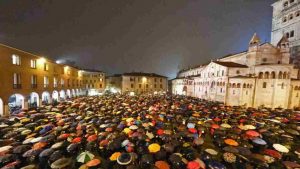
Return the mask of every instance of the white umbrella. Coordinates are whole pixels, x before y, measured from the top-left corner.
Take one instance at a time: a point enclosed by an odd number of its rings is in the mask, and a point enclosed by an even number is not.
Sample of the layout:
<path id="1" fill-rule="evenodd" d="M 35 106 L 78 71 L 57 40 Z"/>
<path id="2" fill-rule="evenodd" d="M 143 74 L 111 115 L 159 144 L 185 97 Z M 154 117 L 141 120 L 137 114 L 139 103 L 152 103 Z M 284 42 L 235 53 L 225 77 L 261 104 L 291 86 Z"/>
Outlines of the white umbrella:
<path id="1" fill-rule="evenodd" d="M 280 152 L 284 153 L 288 153 L 289 151 L 289 149 L 288 149 L 284 146 L 280 144 L 273 144 L 273 148 Z"/>

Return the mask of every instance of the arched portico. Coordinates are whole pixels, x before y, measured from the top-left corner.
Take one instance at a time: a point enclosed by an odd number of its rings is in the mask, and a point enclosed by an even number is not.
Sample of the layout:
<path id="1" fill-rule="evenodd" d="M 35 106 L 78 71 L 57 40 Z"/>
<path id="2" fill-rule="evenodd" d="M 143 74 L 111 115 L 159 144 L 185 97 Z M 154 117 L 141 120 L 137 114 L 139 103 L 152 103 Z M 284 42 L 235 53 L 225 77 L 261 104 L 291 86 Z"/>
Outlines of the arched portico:
<path id="1" fill-rule="evenodd" d="M 10 96 L 8 100 L 8 106 L 10 113 L 18 113 L 19 111 L 25 107 L 25 99 L 23 95 L 19 94 L 14 94 Z"/>
<path id="2" fill-rule="evenodd" d="M 28 103 L 29 107 L 38 107 L 39 105 L 39 97 L 38 93 L 34 92 L 30 93 L 28 100 Z"/>
<path id="3" fill-rule="evenodd" d="M 71 98 L 72 96 L 71 97 L 71 92 L 68 88 L 67 91 L 67 98 Z"/>
<path id="4" fill-rule="evenodd" d="M 46 91 L 45 90 L 42 94 L 42 103 L 49 104 L 51 100 L 50 93 Z"/>
<path id="5" fill-rule="evenodd" d="M 62 90 L 59 92 L 60 100 L 65 100 L 66 99 L 66 95 L 64 90 Z"/>
<path id="6" fill-rule="evenodd" d="M 58 103 L 59 99 L 59 94 L 55 89 L 52 93 L 52 99 L 53 101 L 57 101 Z"/>
<path id="7" fill-rule="evenodd" d="M 4 110 L 3 107 L 4 109 L 3 105 L 3 101 L 0 97 L 0 116 L 3 116 L 4 114 Z"/>

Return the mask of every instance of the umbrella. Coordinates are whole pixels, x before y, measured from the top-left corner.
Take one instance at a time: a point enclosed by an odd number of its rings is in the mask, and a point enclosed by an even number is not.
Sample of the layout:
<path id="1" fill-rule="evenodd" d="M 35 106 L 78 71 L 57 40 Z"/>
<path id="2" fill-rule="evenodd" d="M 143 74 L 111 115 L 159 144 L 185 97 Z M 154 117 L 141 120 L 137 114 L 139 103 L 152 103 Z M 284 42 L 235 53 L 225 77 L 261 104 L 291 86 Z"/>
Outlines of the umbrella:
<path id="1" fill-rule="evenodd" d="M 289 149 L 288 149 L 284 146 L 280 144 L 273 144 L 273 148 L 280 152 L 284 153 L 288 153 L 289 151 Z"/>
<path id="2" fill-rule="evenodd" d="M 282 163 L 288 168 L 300 168 L 300 165 L 298 163 L 290 161 L 283 161 Z"/>
<path id="3" fill-rule="evenodd" d="M 251 141 L 259 145 L 266 145 L 267 143 L 267 142 L 260 138 L 256 138 Z"/>
<path id="4" fill-rule="evenodd" d="M 257 132 L 253 130 L 248 130 L 247 132 L 246 130 L 246 135 L 253 137 L 257 137 L 261 135 Z"/>
<path id="5" fill-rule="evenodd" d="M 49 157 L 54 151 L 54 149 L 49 148 L 44 150 L 39 154 L 39 157 Z"/>
<path id="6" fill-rule="evenodd" d="M 227 146 L 223 148 L 224 151 L 233 153 L 237 153 L 240 151 L 236 148 L 231 146 Z"/>
<path id="7" fill-rule="evenodd" d="M 212 155 L 217 155 L 218 153 L 216 150 L 212 149 L 205 149 L 205 153 L 206 152 Z"/>
<path id="8" fill-rule="evenodd" d="M 231 128 L 231 125 L 230 125 L 226 123 L 222 123 L 221 126 L 221 127 L 226 128 Z"/>
<path id="9" fill-rule="evenodd" d="M 165 161 L 157 161 L 156 160 L 155 165 L 158 169 L 170 169 L 170 165 Z"/>
<path id="10" fill-rule="evenodd" d="M 41 152 L 41 149 L 31 149 L 27 151 L 23 154 L 23 157 L 27 157 L 36 156 Z"/>
<path id="11" fill-rule="evenodd" d="M 13 149 L 13 153 L 16 154 L 22 154 L 27 151 L 31 149 L 31 146 L 27 145 L 20 145 L 18 146 Z"/>
<path id="12" fill-rule="evenodd" d="M 159 151 L 160 151 L 160 145 L 156 143 L 153 143 L 149 145 L 148 148 L 149 152 L 151 153 L 155 153 Z"/>
<path id="13" fill-rule="evenodd" d="M 88 162 L 86 164 L 87 167 L 93 167 L 98 165 L 102 162 L 101 161 L 100 159 L 95 159 L 91 160 Z"/>
<path id="14" fill-rule="evenodd" d="M 235 140 L 231 139 L 225 139 L 224 142 L 229 145 L 234 146 L 238 146 L 239 145 Z"/>
<path id="15" fill-rule="evenodd" d="M 2 146 L 4 147 L 0 147 L 0 154 L 2 152 L 6 152 L 10 150 L 10 149 L 14 147 L 10 146 Z"/>
<path id="16" fill-rule="evenodd" d="M 76 159 L 77 159 L 77 162 L 84 163 L 85 163 L 91 160 L 95 157 L 93 154 L 88 151 L 85 151 L 83 152 L 79 155 L 78 155 Z"/>
<path id="17" fill-rule="evenodd" d="M 262 152 L 265 154 L 275 158 L 280 159 L 282 158 L 282 156 L 278 151 L 270 149 L 266 149 Z"/>
<path id="18" fill-rule="evenodd" d="M 51 168 L 54 169 L 59 169 L 67 167 L 71 164 L 72 160 L 69 158 L 61 158 L 57 160 L 51 164 Z"/>
<path id="19" fill-rule="evenodd" d="M 39 143 L 35 143 L 32 148 L 33 149 L 41 149 L 45 147 L 46 145 L 47 147 L 47 143 L 45 142 L 37 142 Z"/>

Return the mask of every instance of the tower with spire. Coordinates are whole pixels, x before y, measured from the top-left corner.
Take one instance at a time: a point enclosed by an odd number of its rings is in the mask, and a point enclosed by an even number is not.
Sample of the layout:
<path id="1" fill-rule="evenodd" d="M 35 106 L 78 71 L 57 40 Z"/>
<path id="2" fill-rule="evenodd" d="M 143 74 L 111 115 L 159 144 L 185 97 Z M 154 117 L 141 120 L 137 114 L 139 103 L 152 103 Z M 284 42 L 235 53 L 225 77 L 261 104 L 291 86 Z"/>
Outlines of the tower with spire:
<path id="1" fill-rule="evenodd" d="M 247 58 L 248 58 L 247 61 L 247 65 L 252 66 L 256 65 L 256 61 L 258 58 L 257 59 L 258 53 L 257 55 L 260 43 L 260 39 L 258 35 L 255 32 L 251 39 L 249 43 L 248 53 Z"/>

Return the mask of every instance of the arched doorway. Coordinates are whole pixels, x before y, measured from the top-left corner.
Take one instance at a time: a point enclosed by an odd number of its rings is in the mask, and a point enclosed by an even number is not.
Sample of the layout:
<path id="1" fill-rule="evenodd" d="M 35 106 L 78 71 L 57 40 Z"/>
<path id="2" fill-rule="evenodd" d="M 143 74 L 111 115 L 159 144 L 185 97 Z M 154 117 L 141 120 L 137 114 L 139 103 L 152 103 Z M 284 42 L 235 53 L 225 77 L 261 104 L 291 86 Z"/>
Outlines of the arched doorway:
<path id="1" fill-rule="evenodd" d="M 28 100 L 28 107 L 31 108 L 35 108 L 39 106 L 39 97 L 38 93 L 34 92 L 32 92 L 29 97 Z"/>
<path id="2" fill-rule="evenodd" d="M 59 93 L 60 96 L 60 100 L 65 100 L 66 96 L 65 95 L 65 91 L 63 90 L 62 89 Z"/>
<path id="3" fill-rule="evenodd" d="M 53 102 L 58 102 L 59 100 L 59 94 L 55 89 L 52 94 L 52 98 Z"/>
<path id="4" fill-rule="evenodd" d="M 186 95 L 187 93 L 187 86 L 184 86 L 182 92 L 183 95 Z"/>
<path id="5" fill-rule="evenodd" d="M 0 99 L 0 116 L 3 116 L 4 115 L 3 106 L 3 102 L 1 98 Z"/>
<path id="6" fill-rule="evenodd" d="M 71 98 L 72 96 L 71 97 L 71 92 L 68 88 L 67 91 L 67 98 Z"/>
<path id="7" fill-rule="evenodd" d="M 50 93 L 46 91 L 45 90 L 42 94 L 42 103 L 45 104 L 49 104 L 50 102 L 50 98 L 51 100 L 50 95 Z"/>
<path id="8" fill-rule="evenodd" d="M 76 97 L 76 93 L 74 89 L 72 89 L 72 97 Z"/>
<path id="9" fill-rule="evenodd" d="M 14 94 L 10 96 L 8 101 L 8 105 L 10 113 L 16 114 L 19 113 L 22 108 L 24 108 L 25 105 L 24 96 L 20 94 Z"/>
<path id="10" fill-rule="evenodd" d="M 80 96 L 80 94 L 79 89 L 76 89 L 76 96 Z"/>

